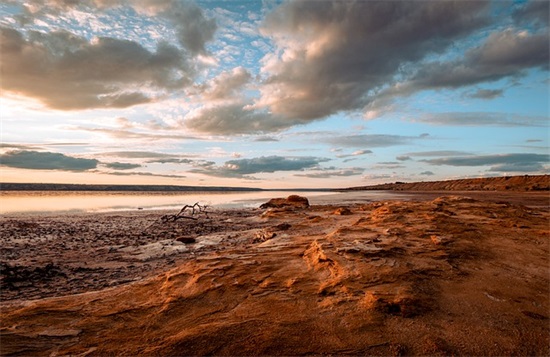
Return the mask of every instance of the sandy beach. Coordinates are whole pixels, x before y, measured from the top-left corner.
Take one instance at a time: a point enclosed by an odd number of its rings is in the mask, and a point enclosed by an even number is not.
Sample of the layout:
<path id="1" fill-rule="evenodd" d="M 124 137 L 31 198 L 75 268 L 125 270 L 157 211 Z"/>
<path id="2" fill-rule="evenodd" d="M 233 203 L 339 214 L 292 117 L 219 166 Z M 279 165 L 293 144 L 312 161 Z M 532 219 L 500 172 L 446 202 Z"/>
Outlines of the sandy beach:
<path id="1" fill-rule="evenodd" d="M 159 211 L 68 215 L 5 216 L 1 218 L 2 296 L 1 355 L 289 355 L 312 354 L 439 355 L 550 355 L 549 308 L 549 210 L 547 193 L 496 192 L 414 193 L 410 197 L 362 203 L 356 193 L 345 193 L 340 199 L 307 207 L 298 205 L 260 209 L 216 210 L 173 221 L 161 217 L 178 213 Z"/>

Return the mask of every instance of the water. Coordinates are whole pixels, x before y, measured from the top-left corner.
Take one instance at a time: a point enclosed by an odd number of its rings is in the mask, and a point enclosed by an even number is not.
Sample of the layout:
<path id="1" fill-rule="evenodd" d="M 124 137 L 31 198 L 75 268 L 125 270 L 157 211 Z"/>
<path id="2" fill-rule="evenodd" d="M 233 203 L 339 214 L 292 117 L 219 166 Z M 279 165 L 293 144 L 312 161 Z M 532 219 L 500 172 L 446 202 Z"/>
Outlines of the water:
<path id="1" fill-rule="evenodd" d="M 217 208 L 254 208 L 274 197 L 286 197 L 291 194 L 297 194 L 311 198 L 319 196 L 329 196 L 335 194 L 328 192 L 306 192 L 266 191 L 240 192 L 117 192 L 67 191 L 0 191 L 0 214 L 29 213 L 67 213 L 90 212 L 107 212 L 145 210 L 173 210 L 178 211 L 186 204 L 194 204 L 195 202 Z"/>

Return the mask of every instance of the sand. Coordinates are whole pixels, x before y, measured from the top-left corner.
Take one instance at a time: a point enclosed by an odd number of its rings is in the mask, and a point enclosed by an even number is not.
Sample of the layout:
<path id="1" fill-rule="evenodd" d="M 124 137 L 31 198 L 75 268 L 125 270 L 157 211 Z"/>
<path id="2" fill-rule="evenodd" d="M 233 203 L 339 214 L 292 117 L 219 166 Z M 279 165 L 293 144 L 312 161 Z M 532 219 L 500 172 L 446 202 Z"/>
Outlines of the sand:
<path id="1" fill-rule="evenodd" d="M 2 271 L 0 345 L 1 355 L 80 356 L 131 355 L 273 355 L 331 354 L 336 355 L 550 355 L 550 238 L 548 193 L 446 193 L 416 194 L 404 200 L 402 195 L 393 200 L 315 205 L 305 208 L 281 208 L 217 211 L 191 219 L 163 222 L 160 217 L 167 212 L 142 212 L 61 216 L 16 216 L 0 218 Z M 177 241 L 194 238 L 195 244 Z"/>

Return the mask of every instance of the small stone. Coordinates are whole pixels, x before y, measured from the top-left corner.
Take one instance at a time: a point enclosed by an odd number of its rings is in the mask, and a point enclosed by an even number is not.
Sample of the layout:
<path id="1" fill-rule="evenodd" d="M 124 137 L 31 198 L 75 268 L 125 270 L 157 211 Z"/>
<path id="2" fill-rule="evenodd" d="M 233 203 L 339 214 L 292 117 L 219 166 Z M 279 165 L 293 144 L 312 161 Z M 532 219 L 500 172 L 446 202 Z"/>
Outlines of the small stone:
<path id="1" fill-rule="evenodd" d="M 291 225 L 287 223 L 282 223 L 280 224 L 273 227 L 273 228 L 277 230 L 285 231 L 291 228 Z"/>
<path id="2" fill-rule="evenodd" d="M 177 241 L 186 244 L 195 243 L 196 241 L 196 239 L 192 237 L 180 237 L 175 240 Z"/>
<path id="3" fill-rule="evenodd" d="M 435 235 L 431 235 L 430 238 L 433 244 L 438 245 L 443 245 L 448 243 L 449 241 L 450 240 L 446 237 L 439 236 Z"/>
<path id="4" fill-rule="evenodd" d="M 253 241 L 255 243 L 260 243 L 273 238 L 276 237 L 276 233 L 274 232 L 262 230 L 255 234 L 255 237 Z"/>
<path id="5" fill-rule="evenodd" d="M 352 215 L 352 212 L 346 207 L 341 207 L 339 208 L 332 213 L 335 215 Z"/>

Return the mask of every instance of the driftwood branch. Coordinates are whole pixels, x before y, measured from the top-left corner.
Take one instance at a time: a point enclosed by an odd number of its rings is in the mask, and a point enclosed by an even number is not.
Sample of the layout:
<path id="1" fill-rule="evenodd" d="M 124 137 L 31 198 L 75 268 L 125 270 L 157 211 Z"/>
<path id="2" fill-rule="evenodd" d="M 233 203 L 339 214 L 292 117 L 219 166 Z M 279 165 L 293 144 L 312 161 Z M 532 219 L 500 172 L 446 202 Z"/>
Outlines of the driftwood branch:
<path id="1" fill-rule="evenodd" d="M 199 215 L 203 214 L 207 218 L 209 218 L 207 208 L 209 207 L 206 205 L 201 206 L 197 201 L 194 205 L 187 205 L 183 206 L 179 213 L 174 215 L 165 215 L 160 218 L 164 222 L 172 222 L 180 219 L 184 219 L 199 220 L 195 215 Z M 185 213 L 191 211 L 189 215 L 189 213 Z"/>

